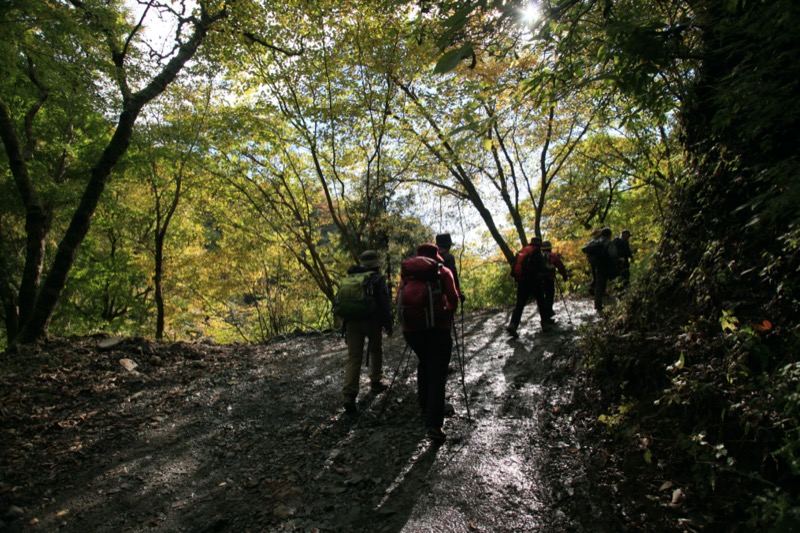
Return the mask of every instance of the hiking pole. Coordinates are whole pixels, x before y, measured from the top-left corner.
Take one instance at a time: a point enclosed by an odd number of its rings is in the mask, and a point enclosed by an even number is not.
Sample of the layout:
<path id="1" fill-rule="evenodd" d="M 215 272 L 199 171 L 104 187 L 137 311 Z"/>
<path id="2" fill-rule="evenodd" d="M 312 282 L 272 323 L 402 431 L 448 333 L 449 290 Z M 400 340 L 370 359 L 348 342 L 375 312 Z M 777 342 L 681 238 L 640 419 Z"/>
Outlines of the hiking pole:
<path id="1" fill-rule="evenodd" d="M 568 316 L 568 320 L 570 324 L 573 324 L 570 313 L 569 312 L 568 307 L 565 300 L 564 295 L 559 282 L 557 278 L 555 279 L 557 290 L 558 288 L 559 295 L 561 296 L 562 302 L 565 308 L 565 310 Z"/>
<path id="2" fill-rule="evenodd" d="M 458 331 L 455 325 L 455 321 L 453 321 L 453 328 L 456 352 L 460 367 L 461 381 L 467 415 L 468 422 L 471 422 L 471 417 L 468 396 L 465 381 L 465 360 L 462 343 L 459 343 L 458 338 Z"/>
<path id="3" fill-rule="evenodd" d="M 410 347 L 407 342 L 400 357 L 398 364 L 396 368 L 391 381 L 387 390 L 391 390 L 392 386 L 400 372 L 400 368 L 403 363 L 404 358 L 407 362 L 410 361 Z M 407 363 L 406 368 L 409 367 Z"/>
<path id="4" fill-rule="evenodd" d="M 408 369 L 408 365 L 410 361 L 411 352 L 410 345 L 406 343 L 394 373 L 384 396 L 384 401 L 378 415 L 378 419 L 382 416 L 388 404 L 387 399 L 400 372 L 400 367 L 402 366 L 404 358 L 406 361 L 406 370 Z"/>
<path id="5" fill-rule="evenodd" d="M 462 387 L 465 400 L 465 405 L 467 410 L 468 422 L 472 422 L 469 406 L 468 396 L 465 381 L 465 368 L 466 360 L 465 356 L 466 342 L 464 335 L 464 310 L 462 304 L 461 315 L 461 355 L 460 359 Z"/>

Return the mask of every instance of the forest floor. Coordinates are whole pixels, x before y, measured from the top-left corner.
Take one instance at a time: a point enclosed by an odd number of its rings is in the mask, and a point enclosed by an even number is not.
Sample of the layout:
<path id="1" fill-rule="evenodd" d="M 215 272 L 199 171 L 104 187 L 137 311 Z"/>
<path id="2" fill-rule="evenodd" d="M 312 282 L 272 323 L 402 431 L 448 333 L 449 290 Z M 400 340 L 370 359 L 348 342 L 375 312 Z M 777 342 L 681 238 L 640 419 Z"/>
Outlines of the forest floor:
<path id="1" fill-rule="evenodd" d="M 458 325 L 460 356 L 454 355 L 447 396 L 455 411 L 445 422 L 448 440 L 440 446 L 428 441 L 416 404 L 415 356 L 407 351 L 401 334 L 386 340 L 384 370 L 390 389 L 378 395 L 361 392 L 357 416 L 343 413 L 340 391 L 346 347 L 339 334 L 300 334 L 264 345 L 218 345 L 211 343 L 156 343 L 142 338 L 53 340 L 0 362 L 0 531 L 167 531 L 440 532 L 693 531 L 681 490 L 654 465 L 645 461 L 634 437 L 624 444 L 612 439 L 597 417 L 598 392 L 581 370 L 578 342 L 581 326 L 597 320 L 588 299 L 559 303 L 558 326 L 544 333 L 534 317 L 535 305 L 527 308 L 518 340 L 504 332 L 510 309 L 468 314 Z M 369 388 L 362 372 L 362 392 Z"/>

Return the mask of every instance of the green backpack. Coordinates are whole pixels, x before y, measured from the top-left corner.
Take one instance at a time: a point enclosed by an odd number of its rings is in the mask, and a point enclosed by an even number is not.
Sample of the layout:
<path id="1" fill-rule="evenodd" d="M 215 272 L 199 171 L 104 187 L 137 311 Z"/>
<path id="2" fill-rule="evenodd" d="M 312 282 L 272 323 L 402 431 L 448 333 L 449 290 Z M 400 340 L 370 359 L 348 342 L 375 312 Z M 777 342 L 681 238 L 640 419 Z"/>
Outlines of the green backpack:
<path id="1" fill-rule="evenodd" d="M 340 285 L 333 308 L 334 313 L 338 316 L 346 320 L 365 320 L 370 319 L 374 316 L 375 310 L 375 299 L 373 293 L 373 286 L 370 279 L 373 272 L 369 271 L 350 274 L 341 280 Z"/>

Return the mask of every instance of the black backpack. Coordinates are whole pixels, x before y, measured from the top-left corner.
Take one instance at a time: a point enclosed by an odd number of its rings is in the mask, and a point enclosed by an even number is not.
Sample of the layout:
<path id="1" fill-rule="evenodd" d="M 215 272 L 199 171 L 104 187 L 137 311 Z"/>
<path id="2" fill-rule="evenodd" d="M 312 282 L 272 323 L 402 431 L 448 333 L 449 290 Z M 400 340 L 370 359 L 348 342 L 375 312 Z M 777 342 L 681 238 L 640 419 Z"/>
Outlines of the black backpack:
<path id="1" fill-rule="evenodd" d="M 619 275 L 620 267 L 619 257 L 616 249 L 616 245 L 613 240 L 605 241 L 598 239 L 589 242 L 582 250 L 586 255 L 588 260 L 591 265 L 599 270 L 609 279 L 614 279 Z"/>
<path id="2" fill-rule="evenodd" d="M 605 245 L 602 256 L 601 255 L 602 261 L 600 265 L 608 279 L 615 279 L 620 273 L 620 260 L 615 240 L 609 240 Z"/>

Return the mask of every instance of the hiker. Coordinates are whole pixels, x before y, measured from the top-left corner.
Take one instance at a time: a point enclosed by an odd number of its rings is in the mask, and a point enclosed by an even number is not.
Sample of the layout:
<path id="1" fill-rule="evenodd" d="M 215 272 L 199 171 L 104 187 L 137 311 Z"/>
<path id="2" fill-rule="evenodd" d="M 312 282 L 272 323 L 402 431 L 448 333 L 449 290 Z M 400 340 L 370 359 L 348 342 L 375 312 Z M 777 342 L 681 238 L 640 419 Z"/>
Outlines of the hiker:
<path id="1" fill-rule="evenodd" d="M 587 256 L 587 261 L 589 262 L 591 273 L 591 279 L 590 284 L 588 290 L 589 294 L 593 296 L 596 283 L 596 274 L 595 265 L 592 258 L 584 251 Z M 592 231 L 589 243 L 581 250 L 583 250 L 593 243 L 594 241 L 598 241 L 600 238 L 601 228 L 597 228 Z"/>
<path id="2" fill-rule="evenodd" d="M 455 258 L 450 252 L 450 248 L 452 247 L 452 240 L 449 233 L 445 233 L 436 235 L 435 240 L 440 256 L 443 260 L 443 264 L 452 272 L 461 303 L 465 302 L 465 296 L 460 286 L 460 282 Z"/>
<path id="3" fill-rule="evenodd" d="M 387 337 L 392 337 L 393 331 L 391 304 L 386 280 L 380 271 L 382 261 L 377 252 L 368 249 L 359 256 L 360 264 L 350 267 L 347 272 L 349 277 L 354 274 L 369 273 L 367 289 L 373 300 L 371 307 L 365 318 L 344 318 L 345 339 L 348 349 L 348 357 L 344 367 L 344 383 L 342 389 L 344 399 L 343 405 L 347 413 L 356 413 L 356 400 L 359 390 L 361 366 L 364 354 L 364 339 L 368 339 L 368 352 L 370 387 L 371 392 L 378 394 L 384 391 L 387 387 L 383 380 L 383 359 L 381 330 L 385 331 Z"/>
<path id="4" fill-rule="evenodd" d="M 524 246 L 517 254 L 512 274 L 516 281 L 516 304 L 509 324 L 505 329 L 512 337 L 517 338 L 518 334 L 517 330 L 522 316 L 523 311 L 532 295 L 536 302 L 539 311 L 542 329 L 546 330 L 548 326 L 556 323 L 545 311 L 543 279 L 545 272 L 544 258 L 541 252 L 541 246 L 542 242 L 540 238 L 534 237 L 529 245 Z"/>
<path id="5" fill-rule="evenodd" d="M 568 279 L 567 271 L 560 257 L 560 255 L 552 251 L 552 245 L 550 241 L 544 241 L 542 244 L 542 253 L 545 261 L 546 271 L 543 282 L 544 288 L 544 298 L 545 314 L 552 320 L 555 315 L 554 306 L 556 287 L 556 278 L 557 274 L 561 275 L 564 282 Z"/>
<path id="6" fill-rule="evenodd" d="M 602 314 L 603 310 L 603 299 L 606 293 L 607 285 L 609 280 L 614 278 L 618 273 L 618 259 L 614 250 L 613 240 L 611 240 L 612 232 L 610 228 L 605 227 L 601 231 L 598 239 L 594 239 L 581 249 L 586 255 L 592 267 L 595 279 L 594 290 L 594 307 L 598 314 Z"/>
<path id="7" fill-rule="evenodd" d="M 631 234 L 630 230 L 624 229 L 619 236 L 614 241 L 617 255 L 620 260 L 620 270 L 619 277 L 621 278 L 619 283 L 622 290 L 629 284 L 630 274 L 630 265 L 634 260 L 629 241 Z"/>
<path id="8" fill-rule="evenodd" d="M 397 301 L 399 318 L 402 323 L 404 338 L 418 358 L 417 375 L 418 401 L 427 429 L 427 437 L 436 442 L 442 442 L 447 438 L 443 430 L 447 373 L 453 346 L 453 340 L 451 335 L 452 317 L 458 306 L 459 296 L 452 271 L 446 267 L 436 245 L 432 243 L 425 243 L 416 248 L 416 257 L 405 260 L 401 266 L 401 284 L 398 290 Z"/>

